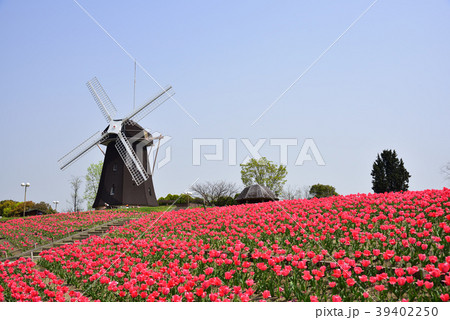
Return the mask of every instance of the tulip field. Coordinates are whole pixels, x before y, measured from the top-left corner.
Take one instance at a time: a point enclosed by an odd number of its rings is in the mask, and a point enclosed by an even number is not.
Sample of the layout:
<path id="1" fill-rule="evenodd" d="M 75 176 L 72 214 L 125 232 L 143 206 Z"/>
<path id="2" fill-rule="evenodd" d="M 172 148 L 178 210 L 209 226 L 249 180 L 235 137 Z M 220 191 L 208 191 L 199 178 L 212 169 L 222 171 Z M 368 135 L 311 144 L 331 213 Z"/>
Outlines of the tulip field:
<path id="1" fill-rule="evenodd" d="M 90 228 L 96 225 L 102 224 L 112 220 L 128 217 L 140 216 L 140 214 L 129 212 L 96 211 L 87 213 L 86 212 L 62 213 L 40 216 L 35 216 L 10 220 L 4 223 L 0 223 L 0 237 L 8 241 L 0 244 L 0 252 L 7 253 L 17 250 L 27 250 L 67 236 L 73 233 Z"/>
<path id="2" fill-rule="evenodd" d="M 105 237 L 93 236 L 84 240 L 43 251 L 37 263 L 25 258 L 15 261 L 0 262 L 0 301 L 299 301 L 449 301 L 450 288 L 450 189 L 380 194 L 360 194 L 308 200 L 290 200 L 214 208 L 198 208 L 167 212 L 150 213 L 113 230 Z M 38 225 L 27 224 L 27 233 L 42 232 Z M 67 218 L 67 229 L 76 221 L 85 219 L 81 216 L 76 219 Z M 65 221 L 57 215 L 59 229 L 64 229 Z"/>
<path id="3" fill-rule="evenodd" d="M 90 300 L 83 296 L 80 292 L 71 290 L 67 286 L 63 285 L 64 280 L 58 278 L 52 273 L 47 270 L 39 271 L 35 268 L 36 264 L 29 259 L 22 258 L 13 262 L 7 261 L 3 263 L 0 261 L 0 301 L 30 301 L 34 302 L 45 301 L 57 301 L 61 302 L 68 301 L 78 301 L 83 302 Z"/>

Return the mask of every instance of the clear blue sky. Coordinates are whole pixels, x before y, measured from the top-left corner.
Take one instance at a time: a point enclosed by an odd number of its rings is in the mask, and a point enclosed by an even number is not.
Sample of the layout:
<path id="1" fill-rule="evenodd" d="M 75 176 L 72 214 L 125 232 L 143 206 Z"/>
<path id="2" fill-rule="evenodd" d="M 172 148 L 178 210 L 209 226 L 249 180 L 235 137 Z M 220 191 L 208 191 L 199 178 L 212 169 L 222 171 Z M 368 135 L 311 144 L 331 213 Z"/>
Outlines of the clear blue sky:
<path id="1" fill-rule="evenodd" d="M 198 126 L 171 100 L 140 122 L 144 127 L 169 135 L 172 161 L 155 173 L 154 179 L 157 196 L 182 192 L 197 178 L 201 181 L 222 179 L 240 183 L 239 166 L 228 166 L 226 147 L 224 161 L 203 161 L 201 166 L 192 166 L 192 139 L 209 138 L 238 139 L 237 161 L 241 162 L 248 154 L 239 139 L 246 138 L 254 143 L 261 138 L 297 138 L 300 146 L 289 148 L 288 184 L 302 186 L 319 182 L 334 185 L 340 194 L 371 192 L 371 166 L 378 153 L 387 148 L 396 150 L 411 174 L 410 190 L 441 188 L 448 184 L 440 172 L 440 167 L 449 161 L 450 79 L 450 1 L 379 0 L 268 113 L 252 127 L 251 123 L 373 2 L 368 1 L 94 1 L 79 0 L 82 5 L 163 85 L 170 84 L 175 88 L 177 101 L 199 122 Z M 73 1 L 0 1 L 0 102 L 3 130 L 0 187 L 0 199 L 22 200 L 23 196 L 22 182 L 30 182 L 29 200 L 50 202 L 58 199 L 65 209 L 71 192 L 68 181 L 71 176 L 84 175 L 89 164 L 103 159 L 97 148 L 63 172 L 59 170 L 56 160 L 106 124 L 84 83 L 96 75 L 122 116 L 132 111 L 134 63 Z M 313 138 L 327 165 L 319 166 L 310 161 L 301 166 L 293 165 L 305 138 Z M 159 88 L 142 70 L 138 68 L 136 95 L 137 105 L 156 93 Z M 267 141 L 260 150 L 262 155 L 279 162 L 279 150 Z"/>

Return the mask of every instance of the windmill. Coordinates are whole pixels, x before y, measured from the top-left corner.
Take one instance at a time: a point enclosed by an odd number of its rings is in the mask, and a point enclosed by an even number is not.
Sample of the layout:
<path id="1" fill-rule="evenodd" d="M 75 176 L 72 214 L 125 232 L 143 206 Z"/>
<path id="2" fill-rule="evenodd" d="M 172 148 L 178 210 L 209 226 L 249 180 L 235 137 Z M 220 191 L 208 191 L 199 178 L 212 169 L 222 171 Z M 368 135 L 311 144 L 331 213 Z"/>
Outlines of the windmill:
<path id="1" fill-rule="evenodd" d="M 146 151 L 147 147 L 153 145 L 153 140 L 162 138 L 162 136 L 154 137 L 137 123 L 174 94 L 170 85 L 127 116 L 121 119 L 114 119 L 117 111 L 95 76 L 87 85 L 100 110 L 108 124 L 105 130 L 97 132 L 58 160 L 61 170 L 65 169 L 93 148 L 100 144 L 107 145 L 99 186 L 93 207 L 98 208 L 106 206 L 134 205 L 145 206 L 157 206 L 157 203 L 152 180 L 152 173 L 149 168 L 148 155 Z"/>

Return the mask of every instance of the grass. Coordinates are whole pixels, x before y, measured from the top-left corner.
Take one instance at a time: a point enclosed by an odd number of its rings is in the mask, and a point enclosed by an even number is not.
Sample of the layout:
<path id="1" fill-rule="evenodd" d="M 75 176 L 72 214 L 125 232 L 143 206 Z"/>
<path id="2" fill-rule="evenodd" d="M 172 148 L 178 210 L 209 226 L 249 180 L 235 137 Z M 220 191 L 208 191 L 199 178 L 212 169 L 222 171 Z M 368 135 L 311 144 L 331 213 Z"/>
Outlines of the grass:
<path id="1" fill-rule="evenodd" d="M 158 206 L 156 207 L 146 207 L 132 208 L 128 208 L 114 209 L 114 211 L 123 211 L 128 212 L 132 211 L 137 212 L 144 212 L 148 213 L 153 212 L 159 212 L 170 211 L 176 208 L 175 206 Z"/>

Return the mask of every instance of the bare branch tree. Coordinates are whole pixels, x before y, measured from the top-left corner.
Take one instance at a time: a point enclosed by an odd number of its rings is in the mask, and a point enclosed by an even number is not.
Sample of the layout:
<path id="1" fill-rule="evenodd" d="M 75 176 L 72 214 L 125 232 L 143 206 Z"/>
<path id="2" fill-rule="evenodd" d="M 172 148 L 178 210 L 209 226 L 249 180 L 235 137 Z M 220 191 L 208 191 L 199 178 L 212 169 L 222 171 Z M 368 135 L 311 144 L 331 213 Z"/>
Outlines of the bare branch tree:
<path id="1" fill-rule="evenodd" d="M 302 197 L 302 190 L 296 186 L 294 186 L 288 185 L 287 188 L 284 189 L 281 194 L 282 198 L 286 200 L 291 200 L 298 199 Z"/>
<path id="2" fill-rule="evenodd" d="M 300 194 L 300 197 L 303 199 L 309 199 L 315 196 L 310 192 L 311 188 L 311 186 L 304 186 L 299 190 Z"/>
<path id="3" fill-rule="evenodd" d="M 210 182 L 208 181 L 203 183 L 197 183 L 191 187 L 191 190 L 201 197 L 207 205 L 214 205 L 219 198 L 224 197 L 234 197 L 239 190 L 235 183 L 232 183 L 224 181 Z"/>
<path id="4" fill-rule="evenodd" d="M 449 162 L 441 168 L 441 171 L 444 176 L 444 177 L 446 180 L 450 180 L 450 162 Z"/>
<path id="5" fill-rule="evenodd" d="M 195 183 L 191 188 L 191 189 L 194 193 L 202 198 L 203 198 L 204 203 L 206 204 L 210 202 L 210 191 L 208 186 L 207 183 Z"/>
<path id="6" fill-rule="evenodd" d="M 70 181 L 71 188 L 72 190 L 71 197 L 70 201 L 68 201 L 72 208 L 74 212 L 80 211 L 83 200 L 81 193 L 82 178 L 80 177 L 72 177 Z"/>
<path id="7" fill-rule="evenodd" d="M 289 185 L 288 187 L 283 190 L 282 194 L 281 194 L 283 199 L 287 200 L 302 199 L 309 199 L 313 197 L 314 197 L 314 195 L 310 193 L 311 186 L 302 186 L 304 187 L 293 186 Z"/>

